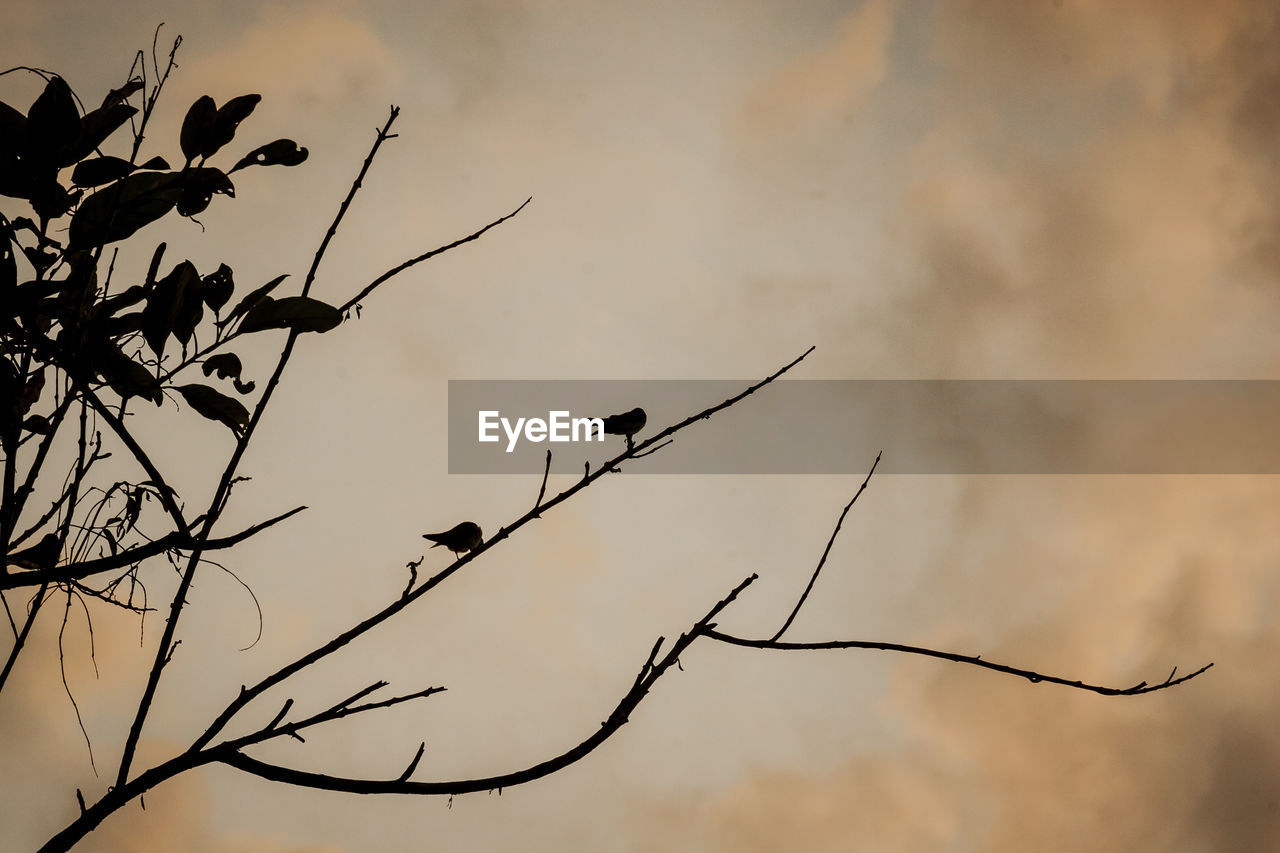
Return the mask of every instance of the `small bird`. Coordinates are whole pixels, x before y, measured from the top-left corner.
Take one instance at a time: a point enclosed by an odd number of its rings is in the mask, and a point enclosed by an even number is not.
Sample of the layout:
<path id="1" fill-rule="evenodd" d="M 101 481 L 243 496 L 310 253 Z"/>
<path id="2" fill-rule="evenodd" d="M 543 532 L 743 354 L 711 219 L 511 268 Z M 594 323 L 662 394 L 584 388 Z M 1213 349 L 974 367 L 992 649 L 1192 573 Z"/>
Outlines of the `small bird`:
<path id="1" fill-rule="evenodd" d="M 61 550 L 59 539 L 57 533 L 47 533 L 38 543 L 20 551 L 12 552 L 7 556 L 6 564 L 26 569 L 35 570 L 50 568 L 57 563 Z"/>
<path id="2" fill-rule="evenodd" d="M 423 537 L 435 543 L 432 547 L 444 546 L 458 554 L 475 550 L 483 541 L 482 531 L 479 525 L 469 521 L 464 521 L 446 532 L 423 534 Z"/>
<path id="3" fill-rule="evenodd" d="M 633 444 L 632 436 L 643 429 L 648 419 L 643 408 L 637 407 L 629 411 L 603 418 L 604 434 L 621 435 L 625 437 L 629 449 Z"/>

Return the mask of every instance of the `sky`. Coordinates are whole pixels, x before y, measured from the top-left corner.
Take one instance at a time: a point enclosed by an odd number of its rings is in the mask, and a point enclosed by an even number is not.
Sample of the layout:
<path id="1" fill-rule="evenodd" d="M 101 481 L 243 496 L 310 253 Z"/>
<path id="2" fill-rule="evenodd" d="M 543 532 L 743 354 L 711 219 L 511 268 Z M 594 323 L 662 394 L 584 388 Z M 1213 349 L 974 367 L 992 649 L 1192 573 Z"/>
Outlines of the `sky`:
<path id="1" fill-rule="evenodd" d="M 179 122 L 195 97 L 264 96 L 236 138 L 245 148 L 288 135 L 311 151 L 303 166 L 240 172 L 235 200 L 217 198 L 202 218 L 142 232 L 204 269 L 226 260 L 242 284 L 303 272 L 392 103 L 402 112 L 333 245 L 314 292 L 337 303 L 389 267 L 534 201 L 484 238 L 403 274 L 365 301 L 360 320 L 303 341 L 250 453 L 226 520 L 228 530 L 303 503 L 310 509 L 240 548 L 227 565 L 254 591 L 264 616 L 260 642 L 255 605 L 233 578 L 212 569 L 200 575 L 142 744 L 142 758 L 161 759 L 191 741 L 238 688 L 398 596 L 423 534 L 471 517 L 490 533 L 529 508 L 537 477 L 448 475 L 445 409 L 448 379 L 756 379 L 816 345 L 796 375 L 808 379 L 1280 379 L 1279 9 L 1254 0 L 1030 0 L 1021 3 L 782 0 L 186 3 L 5 0 L 0 63 L 56 69 L 89 102 L 119 83 L 157 24 L 184 41 L 144 151 L 176 157 Z M 80 850 L 294 853 L 397 851 L 1203 851 L 1263 849 L 1280 831 L 1280 689 L 1276 685 L 1280 481 L 1268 476 L 893 476 L 876 476 L 849 518 L 791 640 L 876 639 L 940 647 L 1086 681 L 1126 685 L 1215 662 L 1209 673 L 1170 692 L 1108 698 L 925 659 L 866 652 L 778 653 L 696 643 L 612 741 L 572 768 L 529 786 L 447 800 L 355 797 L 281 787 L 220 767 L 182 776 L 109 818 Z M 592 732 L 626 690 L 656 637 L 684 630 L 748 573 L 762 577 L 720 623 L 747 637 L 772 634 L 801 590 L 860 477 L 640 476 L 629 468 L 526 528 L 391 623 L 274 697 L 319 706 L 381 677 L 404 689 L 443 684 L 449 692 L 371 720 L 349 720 L 262 754 L 294 766 L 366 775 L 398 773 L 422 740 L 428 749 L 415 779 L 469 777 L 518 769 L 560 752 Z M 74 816 L 76 787 L 97 798 L 110 780 L 161 623 L 94 610 L 93 662 L 83 615 L 73 608 L 64 635 L 68 679 L 93 744 L 96 777 L 57 669 L 61 606 L 49 607 L 0 702 L 0 848 L 31 850 Z M 175 432 L 172 409 L 139 424 L 186 495 L 203 495 L 231 441 L 217 424 Z M 0 76 L 0 98 L 25 110 L 40 88 L 31 75 Z M 141 276 L 151 252 L 146 240 L 116 273 Z M 162 602 L 174 579 L 155 567 L 148 594 Z"/>

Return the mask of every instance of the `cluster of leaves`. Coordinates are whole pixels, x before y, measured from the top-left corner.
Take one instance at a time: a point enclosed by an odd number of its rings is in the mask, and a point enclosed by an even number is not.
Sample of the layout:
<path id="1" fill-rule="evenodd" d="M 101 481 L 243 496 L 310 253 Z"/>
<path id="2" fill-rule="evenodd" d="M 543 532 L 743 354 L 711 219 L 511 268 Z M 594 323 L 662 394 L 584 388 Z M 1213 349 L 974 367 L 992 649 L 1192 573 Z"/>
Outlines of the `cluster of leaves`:
<path id="1" fill-rule="evenodd" d="M 112 294 L 110 272 L 100 284 L 98 272 L 105 248 L 173 212 L 190 219 L 206 210 L 215 195 L 235 196 L 231 175 L 250 166 L 299 165 L 308 151 L 286 138 L 255 148 L 226 170 L 208 162 L 229 144 L 261 99 L 256 93 L 233 98 L 220 107 L 205 95 L 189 108 L 180 130 L 181 168 L 172 168 L 162 156 L 134 163 L 150 106 L 141 78 L 108 92 L 99 108 L 81 113 L 75 94 L 61 78 L 53 75 L 26 114 L 0 101 L 0 195 L 27 202 L 34 217 L 0 215 L 0 421 L 7 454 L 25 434 L 46 434 L 57 425 L 32 409 L 41 397 L 48 366 L 64 373 L 70 393 L 112 391 L 123 405 L 133 396 L 161 405 L 169 389 L 181 396 L 192 410 L 241 434 L 250 417 L 242 402 L 207 383 L 176 381 L 180 372 L 202 363 L 204 376 L 230 381 L 239 395 L 251 393 L 255 383 L 243 379 L 240 359 L 225 346 L 240 335 L 266 330 L 327 331 L 340 323 L 343 315 L 331 305 L 305 296 L 273 297 L 284 275 L 242 297 L 224 317 L 221 313 L 236 293 L 232 269 L 225 264 L 204 275 L 187 259 L 160 275 L 165 243 L 156 247 L 145 280 Z M 132 121 L 135 154 L 127 159 L 102 153 L 101 145 Z M 19 255 L 31 266 L 32 278 L 20 277 Z M 142 125 L 136 125 L 139 109 L 129 101 L 142 92 Z M 197 334 L 208 316 L 210 331 L 202 347 Z M 172 340 L 181 354 L 165 353 Z"/>

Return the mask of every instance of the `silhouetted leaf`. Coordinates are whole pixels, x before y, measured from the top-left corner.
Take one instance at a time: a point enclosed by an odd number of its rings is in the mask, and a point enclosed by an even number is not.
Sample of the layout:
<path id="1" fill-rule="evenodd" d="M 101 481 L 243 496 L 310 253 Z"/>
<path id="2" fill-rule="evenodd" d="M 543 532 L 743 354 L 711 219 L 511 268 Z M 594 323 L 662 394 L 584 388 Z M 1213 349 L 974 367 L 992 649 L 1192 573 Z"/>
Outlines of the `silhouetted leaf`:
<path id="1" fill-rule="evenodd" d="M 106 335 L 115 338 L 141 331 L 143 326 L 144 318 L 144 311 L 134 311 L 115 317 L 111 317 L 105 321 L 103 328 Z"/>
<path id="2" fill-rule="evenodd" d="M 138 167 L 139 169 L 148 170 L 169 170 L 170 166 L 166 160 L 162 157 L 157 155 L 152 157 Z"/>
<path id="3" fill-rule="evenodd" d="M 185 116 L 180 133 L 180 145 L 184 156 L 188 162 L 200 156 L 209 156 L 204 153 L 205 140 L 208 135 L 217 112 L 216 104 L 211 96 L 203 95 L 194 102 Z"/>
<path id="4" fill-rule="evenodd" d="M 120 349 L 109 341 L 99 341 L 94 349 L 93 356 L 89 361 L 95 371 L 123 400 L 136 395 L 148 400 L 159 406 L 163 401 L 163 396 L 156 378 L 147 368 L 124 355 Z"/>
<path id="5" fill-rule="evenodd" d="M 104 108 L 121 102 L 143 88 L 144 82 L 139 78 L 133 78 L 127 82 L 124 86 L 110 90 L 104 98 L 102 105 Z"/>
<path id="6" fill-rule="evenodd" d="M 207 359 L 202 366 L 204 375 L 208 376 L 215 372 L 220 379 L 231 378 L 237 391 L 242 394 L 251 393 L 255 386 L 255 382 L 241 382 L 242 365 L 238 356 L 232 353 L 222 353 Z"/>
<path id="7" fill-rule="evenodd" d="M 82 195 L 81 191 L 70 192 L 55 179 L 49 178 L 41 180 L 37 177 L 29 196 L 32 207 L 39 216 L 49 219 L 55 219 L 64 215 L 72 208 Z"/>
<path id="8" fill-rule="evenodd" d="M 15 315 L 21 314 L 35 310 L 39 307 L 41 301 L 56 294 L 62 285 L 60 281 L 35 280 L 22 283 L 12 290 L 6 302 L 6 308 Z"/>
<path id="9" fill-rule="evenodd" d="M 24 168 L 22 162 L 16 154 L 0 151 L 0 194 L 13 198 L 25 199 L 30 196 L 32 184 L 30 172 Z"/>
<path id="10" fill-rule="evenodd" d="M 250 94 L 233 98 L 221 107 L 214 118 L 211 140 L 215 145 L 214 151 L 218 150 L 232 140 L 239 124 L 251 114 L 261 99 L 261 94 Z"/>
<path id="11" fill-rule="evenodd" d="M 242 299 L 225 319 L 220 321 L 220 325 L 226 325 L 253 308 L 258 304 L 277 286 L 287 277 L 287 273 L 274 278 L 266 284 L 256 289 Z"/>
<path id="12" fill-rule="evenodd" d="M 296 296 L 277 299 L 267 298 L 250 310 L 239 328 L 243 332 L 254 332 L 262 330 L 287 328 L 297 332 L 326 332 L 342 322 L 342 314 L 338 309 L 324 302 L 307 297 Z"/>
<path id="13" fill-rule="evenodd" d="M 239 124 L 252 113 L 262 96 L 255 94 L 234 97 L 220 108 L 216 108 L 215 102 L 208 96 L 203 96 L 193 104 L 184 120 L 181 133 L 181 147 L 188 162 L 198 157 L 208 158 L 232 140 Z"/>
<path id="14" fill-rule="evenodd" d="M 31 246 L 23 246 L 22 249 L 24 254 L 28 261 L 37 272 L 40 275 L 51 266 L 58 258 L 55 252 L 42 250 L 37 247 Z"/>
<path id="15" fill-rule="evenodd" d="M 122 158 L 111 156 L 103 156 L 85 160 L 78 163 L 72 173 L 72 181 L 75 185 L 85 187 L 96 187 L 106 184 L 130 174 L 135 168 L 132 164 Z"/>
<path id="16" fill-rule="evenodd" d="M 52 425 L 46 417 L 42 415 L 33 415 L 26 418 L 23 423 L 23 428 L 27 431 L 42 435 L 48 435 L 52 428 Z"/>
<path id="17" fill-rule="evenodd" d="M 126 529 L 133 529 L 136 525 L 139 519 L 142 506 L 142 501 L 145 491 L 139 488 L 135 488 L 129 494 L 126 504 L 126 509 L 124 515 L 124 520 Z"/>
<path id="18" fill-rule="evenodd" d="M 42 93 L 32 105 L 28 113 L 25 148 L 26 158 L 32 162 L 55 163 L 60 152 L 73 146 L 80 132 L 80 116 L 70 89 L 63 79 L 55 76 L 48 81 Z"/>
<path id="19" fill-rule="evenodd" d="M 216 313 L 229 301 L 234 289 L 233 277 L 231 268 L 224 263 L 214 272 L 203 277 L 203 283 L 202 294 L 206 305 Z"/>
<path id="20" fill-rule="evenodd" d="M 232 353 L 222 353 L 209 358 L 202 364 L 202 372 L 206 377 L 215 372 L 221 380 L 230 377 L 240 377 L 242 365 L 238 356 Z"/>
<path id="21" fill-rule="evenodd" d="M 28 170 L 24 169 L 20 157 L 25 145 L 27 119 L 25 115 L 0 100 L 0 194 L 17 198 L 27 198 L 30 192 L 31 178 Z"/>
<path id="22" fill-rule="evenodd" d="M 144 299 L 148 294 L 147 288 L 141 285 L 134 285 L 120 293 L 102 300 L 99 304 L 99 309 L 106 317 L 122 309 L 136 304 Z"/>
<path id="23" fill-rule="evenodd" d="M 128 238 L 146 225 L 162 217 L 174 207 L 181 193 L 180 173 L 137 172 L 98 191 L 83 202 L 72 218 L 70 229 L 70 241 L 72 245 L 88 248 Z"/>
<path id="24" fill-rule="evenodd" d="M 194 266 L 188 261 L 182 261 L 169 274 L 159 281 L 147 299 L 147 304 L 143 311 L 142 326 L 143 335 L 151 349 L 159 356 L 163 355 L 165 342 L 171 333 L 184 345 L 188 342 L 203 313 L 202 301 L 200 297 L 200 278 Z"/>
<path id="25" fill-rule="evenodd" d="M 0 100 L 0 150 L 14 153 L 21 152 L 26 133 L 27 118 L 22 112 Z"/>
<path id="26" fill-rule="evenodd" d="M 178 212 L 184 216 L 192 216 L 206 209 L 214 193 L 222 193 L 234 197 L 234 186 L 228 177 L 219 169 L 208 167 L 190 169 L 183 173 L 183 183 L 182 192 L 177 203 Z"/>
<path id="27" fill-rule="evenodd" d="M 136 107 L 123 103 L 118 103 L 111 106 L 99 108 L 85 115 L 80 123 L 80 131 L 75 143 L 63 150 L 59 163 L 60 166 L 68 166 L 77 162 L 91 153 L 104 141 L 130 118 L 137 113 Z"/>
<path id="28" fill-rule="evenodd" d="M 240 160 L 230 171 L 233 172 L 251 165 L 269 166 L 274 165 L 295 166 L 305 161 L 308 155 L 308 150 L 304 147 L 300 147 L 291 139 L 280 139 L 255 149 Z"/>
<path id="29" fill-rule="evenodd" d="M 249 412 L 243 405 L 233 398 L 223 394 L 208 386 L 199 384 L 189 384 L 176 387 L 192 408 L 198 413 L 207 418 L 224 424 L 239 437 L 249 422 Z"/>

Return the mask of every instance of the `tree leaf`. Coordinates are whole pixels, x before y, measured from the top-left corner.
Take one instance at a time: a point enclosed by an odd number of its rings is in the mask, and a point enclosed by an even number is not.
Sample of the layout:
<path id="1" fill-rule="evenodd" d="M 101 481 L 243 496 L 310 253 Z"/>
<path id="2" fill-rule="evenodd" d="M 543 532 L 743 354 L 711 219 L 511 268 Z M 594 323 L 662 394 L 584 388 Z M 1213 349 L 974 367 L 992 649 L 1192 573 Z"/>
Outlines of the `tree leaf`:
<path id="1" fill-rule="evenodd" d="M 287 328 L 297 332 L 325 332 L 342 323 L 342 314 L 336 307 L 308 297 L 296 296 L 277 299 L 267 298 L 249 311 L 239 328 L 240 332 L 253 332 L 262 330 Z"/>
<path id="2" fill-rule="evenodd" d="M 208 386 L 199 384 L 186 384 L 176 389 L 196 412 L 207 418 L 224 424 L 238 436 L 242 435 L 249 422 L 249 412 L 243 405 L 233 398 L 223 394 Z"/>
<path id="3" fill-rule="evenodd" d="M 295 166 L 305 161 L 308 155 L 308 148 L 300 147 L 291 139 L 279 139 L 255 149 L 241 159 L 230 171 L 233 172 L 251 165 L 269 166 L 274 165 Z"/>
<path id="4" fill-rule="evenodd" d="M 220 325 L 225 325 L 248 312 L 263 300 L 277 286 L 288 276 L 284 274 L 273 279 L 266 284 L 256 289 L 241 300 L 224 320 L 220 321 Z"/>
<path id="5" fill-rule="evenodd" d="M 136 172 L 96 192 L 82 203 L 72 219 L 70 227 L 70 244 L 82 248 L 89 248 L 128 238 L 146 225 L 162 217 L 173 208 L 181 194 L 180 173 Z"/>
<path id="6" fill-rule="evenodd" d="M 123 101 L 135 93 L 143 88 L 144 84 L 141 78 L 134 77 L 121 87 L 110 90 L 104 98 L 102 105 L 104 108 Z"/>
<path id="7" fill-rule="evenodd" d="M 242 365 L 238 356 L 232 353 L 222 353 L 207 359 L 202 366 L 202 371 L 206 377 L 216 372 L 218 378 L 223 379 L 231 378 L 238 393 L 243 394 L 251 393 L 255 387 L 255 383 L 251 381 L 245 382 L 241 380 Z"/>
<path id="8" fill-rule="evenodd" d="M 211 128 L 213 120 L 217 112 L 216 104 L 211 96 L 203 95 L 192 104 L 184 118 L 180 133 L 180 147 L 188 163 L 199 156 L 204 156 L 205 140 Z"/>
<path id="9" fill-rule="evenodd" d="M 126 160 L 112 156 L 102 156 L 78 162 L 72 174 L 72 181 L 75 185 L 85 187 L 97 187 L 119 179 L 131 173 L 135 167 Z"/>
<path id="10" fill-rule="evenodd" d="M 23 150 L 27 124 L 27 117 L 21 112 L 3 101 L 0 101 L 0 152 L 11 153 L 15 154 Z"/>
<path id="11" fill-rule="evenodd" d="M 81 124 L 80 115 L 69 87 L 61 77 L 54 76 L 48 81 L 42 93 L 32 105 L 28 112 L 25 147 L 26 159 L 34 163 L 57 163 L 59 153 L 73 146 L 80 133 Z"/>
<path id="12" fill-rule="evenodd" d="M 216 271 L 203 277 L 202 295 L 207 306 L 215 312 L 219 311 L 229 300 L 234 290 L 232 269 L 223 262 Z"/>
<path id="13" fill-rule="evenodd" d="M 32 415 L 23 420 L 23 429 L 41 435 L 48 435 L 52 429 L 52 425 L 46 417 L 42 415 Z"/>
<path id="14" fill-rule="evenodd" d="M 97 374 L 124 400 L 132 396 L 140 396 L 154 403 L 158 406 L 163 402 L 163 396 L 156 378 L 147 368 L 124 355 L 118 347 L 109 341 L 99 340 L 96 345 L 89 363 Z"/>
<path id="15" fill-rule="evenodd" d="M 250 94 L 233 98 L 221 107 L 214 118 L 210 141 L 216 145 L 214 152 L 231 141 L 240 123 L 251 114 L 261 99 L 261 94 Z"/>
<path id="16" fill-rule="evenodd" d="M 206 359 L 202 365 L 202 372 L 206 377 L 216 372 L 219 379 L 225 379 L 229 377 L 240 378 L 242 367 L 240 359 L 233 353 L 221 353 Z"/>
<path id="17" fill-rule="evenodd" d="M 180 139 L 182 149 L 188 163 L 198 157 L 207 158 L 211 156 L 232 140 L 239 124 L 252 113 L 262 96 L 255 94 L 234 97 L 218 109 L 212 98 L 206 95 L 198 99 L 189 110 L 183 124 Z"/>
<path id="18" fill-rule="evenodd" d="M 76 163 L 91 153 L 131 117 L 137 113 L 137 108 L 125 103 L 118 103 L 111 106 L 99 108 L 85 115 L 80 123 L 80 131 L 74 144 L 63 150 L 59 165 L 68 166 Z"/>
<path id="19" fill-rule="evenodd" d="M 183 181 L 182 191 L 177 203 L 178 212 L 184 216 L 191 216 L 203 212 L 210 202 L 213 194 L 220 193 L 234 197 L 234 185 L 222 170 L 210 167 L 202 167 L 187 170 L 182 173 Z"/>
<path id="20" fill-rule="evenodd" d="M 28 169 L 24 168 L 20 157 L 25 147 L 27 116 L 0 100 L 0 194 L 17 198 L 27 198 L 30 193 L 31 177 Z"/>
<path id="21" fill-rule="evenodd" d="M 72 208 L 82 195 L 81 191 L 70 192 L 57 181 L 47 175 L 42 180 L 38 171 L 34 176 L 32 191 L 29 196 L 32 207 L 39 216 L 49 219 L 56 219 L 64 215 Z"/>
<path id="22" fill-rule="evenodd" d="M 158 282 L 148 297 L 142 320 L 144 338 L 157 356 L 162 356 L 166 339 L 172 334 L 185 345 L 189 340 L 203 313 L 202 304 L 199 291 L 200 279 L 195 267 L 188 261 L 183 261 Z"/>

